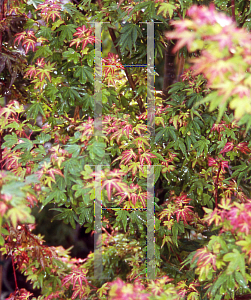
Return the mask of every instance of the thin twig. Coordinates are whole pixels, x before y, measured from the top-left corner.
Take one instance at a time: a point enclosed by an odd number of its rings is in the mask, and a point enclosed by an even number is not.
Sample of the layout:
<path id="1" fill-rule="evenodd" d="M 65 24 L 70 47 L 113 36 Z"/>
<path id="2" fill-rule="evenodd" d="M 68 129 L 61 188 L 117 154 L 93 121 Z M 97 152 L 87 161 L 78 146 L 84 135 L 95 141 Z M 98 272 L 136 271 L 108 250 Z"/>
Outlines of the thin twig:
<path id="1" fill-rule="evenodd" d="M 18 286 L 17 281 L 16 272 L 14 263 L 14 259 L 13 255 L 11 256 L 12 260 L 12 264 L 14 277 L 15 285 L 15 289 L 18 290 Z"/>

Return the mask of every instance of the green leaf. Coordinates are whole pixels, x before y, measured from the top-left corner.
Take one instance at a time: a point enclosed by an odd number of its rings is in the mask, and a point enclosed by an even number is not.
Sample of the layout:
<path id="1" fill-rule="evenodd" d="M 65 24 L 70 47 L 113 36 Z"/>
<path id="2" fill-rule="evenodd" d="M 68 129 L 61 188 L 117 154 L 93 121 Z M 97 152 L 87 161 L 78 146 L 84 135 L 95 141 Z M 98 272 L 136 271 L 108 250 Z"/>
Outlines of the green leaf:
<path id="1" fill-rule="evenodd" d="M 52 23 L 52 27 L 51 30 L 53 31 L 57 28 L 63 24 L 64 24 L 64 21 L 60 19 L 58 19 L 58 20 Z"/>
<path id="2" fill-rule="evenodd" d="M 245 254 L 243 253 L 241 254 L 237 249 L 233 249 L 233 252 L 228 253 L 223 256 L 223 261 L 228 262 L 229 262 L 229 264 L 227 268 L 227 274 L 231 274 L 235 271 L 239 269 L 242 275 L 245 276 Z"/>
<path id="3" fill-rule="evenodd" d="M 93 110 L 94 110 L 94 96 L 89 94 L 86 94 L 83 98 L 82 100 L 83 104 L 83 108 L 81 109 L 86 110 L 90 109 Z"/>
<path id="4" fill-rule="evenodd" d="M 76 224 L 75 221 L 78 222 L 78 218 L 76 214 L 72 209 L 64 208 L 54 208 L 50 210 L 54 210 L 57 211 L 62 212 L 54 217 L 53 216 L 53 220 L 64 220 L 62 221 L 66 224 L 70 223 L 71 225 L 74 229 L 76 228 Z"/>
<path id="5" fill-rule="evenodd" d="M 106 143 L 96 141 L 95 140 L 92 144 L 88 145 L 87 149 L 89 152 L 90 157 L 92 160 L 96 158 L 96 156 L 101 157 L 99 158 L 103 158 L 105 154 L 105 151 Z"/>
<path id="6" fill-rule="evenodd" d="M 76 31 L 77 26 L 74 24 L 69 24 L 65 25 L 61 25 L 57 30 L 54 31 L 57 32 L 61 31 L 60 38 L 61 41 L 64 41 L 65 39 L 69 41 L 71 41 L 73 39 L 73 35 Z"/>
<path id="7" fill-rule="evenodd" d="M 0 233 L 0 246 L 3 246 L 5 243 L 5 241 L 2 235 Z"/>
<path id="8" fill-rule="evenodd" d="M 173 241 L 176 245 L 177 247 L 178 245 L 177 239 L 179 228 L 177 221 L 175 221 L 172 227 Z"/>
<path id="9" fill-rule="evenodd" d="M 79 154 L 81 149 L 81 146 L 77 144 L 72 144 L 74 145 L 66 145 L 65 148 L 70 154 L 73 154 L 72 158 L 73 157 L 78 157 Z"/>
<path id="10" fill-rule="evenodd" d="M 66 183 L 68 184 L 68 176 L 71 174 L 75 175 L 76 174 L 79 172 L 83 171 L 82 170 L 81 164 L 80 164 L 78 159 L 74 158 L 70 158 L 62 163 L 62 167 L 64 168 L 64 174 Z"/>
<path id="11" fill-rule="evenodd" d="M 14 207 L 9 209 L 6 214 L 6 217 L 9 218 L 14 228 L 16 228 L 17 224 L 17 222 L 26 223 L 34 223 L 35 219 L 34 216 L 31 215 L 31 210 L 28 206 L 22 205 L 18 205 Z"/>
<path id="12" fill-rule="evenodd" d="M 40 26 L 40 28 L 38 32 L 36 33 L 36 37 L 43 37 L 49 40 L 53 39 L 52 38 L 52 31 L 50 27 L 42 26 Z"/>
<path id="13" fill-rule="evenodd" d="M 92 83 L 94 82 L 93 71 L 93 69 L 88 66 L 79 66 L 74 73 L 74 77 L 77 78 L 79 78 L 79 80 L 81 84 L 85 84 L 87 80 L 87 79 Z"/>
<path id="14" fill-rule="evenodd" d="M 245 289 L 249 288 L 248 287 L 246 281 L 246 280 L 240 272 L 235 271 L 234 274 L 235 279 L 239 285 L 240 286 L 244 288 Z"/>
<path id="15" fill-rule="evenodd" d="M 211 291 L 212 295 L 214 296 L 216 292 L 219 288 L 224 283 L 228 280 L 228 276 L 225 272 L 221 274 L 213 285 Z"/>
<path id="16" fill-rule="evenodd" d="M 94 218 L 93 209 L 92 207 L 81 206 L 77 208 L 76 211 L 77 214 L 81 214 L 79 216 L 79 224 L 82 225 L 86 222 L 90 224 L 92 224 Z"/>
<path id="17" fill-rule="evenodd" d="M 34 101 L 30 102 L 32 103 L 29 107 L 27 111 L 27 118 L 31 118 L 35 120 L 36 120 L 37 117 L 39 113 L 44 116 L 45 116 L 45 115 L 42 104 L 38 102 Z"/>
<path id="18" fill-rule="evenodd" d="M 73 64 L 78 64 L 80 60 L 81 56 L 81 55 L 72 48 L 68 48 L 68 51 L 63 52 L 63 58 L 67 59 L 67 62 L 69 62 L 73 61 L 75 63 Z"/>
<path id="19" fill-rule="evenodd" d="M 19 143 L 19 144 L 14 147 L 13 151 L 18 150 L 16 149 L 21 149 L 25 151 L 30 151 L 34 146 L 32 141 L 26 138 L 20 138 L 21 141 L 24 141 Z"/>
<path id="20" fill-rule="evenodd" d="M 10 136 L 10 134 L 9 134 L 4 137 L 5 142 L 3 143 L 1 148 L 4 149 L 5 147 L 10 149 L 10 147 L 11 149 L 13 145 L 17 144 L 18 140 L 17 136 L 13 131 Z"/>
<path id="21" fill-rule="evenodd" d="M 39 58 L 37 57 L 42 57 L 47 58 L 47 57 L 52 55 L 53 53 L 49 47 L 50 46 L 44 45 L 42 46 L 38 46 L 36 51 L 35 54 L 34 59 Z"/>
<path id="22" fill-rule="evenodd" d="M 123 52 L 128 46 L 129 51 L 132 52 L 132 51 L 133 46 L 136 51 L 136 41 L 138 36 L 142 37 L 142 33 L 141 30 L 137 24 L 129 23 L 122 28 L 120 35 L 119 42 L 118 42 L 121 47 L 121 51 Z"/>
<path id="23" fill-rule="evenodd" d="M 75 103 L 76 100 L 81 101 L 81 97 L 77 90 L 77 88 L 73 86 L 65 86 L 60 89 L 60 93 L 62 94 L 63 99 L 64 99 L 69 102 L 70 105 L 73 106 L 77 103 Z"/>
<path id="24" fill-rule="evenodd" d="M 36 10 L 37 8 L 37 6 L 42 3 L 43 3 L 43 0 L 28 0 L 27 3 L 29 5 L 33 5 Z"/>
<path id="25" fill-rule="evenodd" d="M 95 56 L 95 49 L 94 49 L 89 52 L 88 53 L 85 57 L 87 60 L 87 62 L 90 68 L 91 66 L 92 68 L 94 60 Z"/>
<path id="26" fill-rule="evenodd" d="M 176 9 L 175 5 L 174 5 L 170 3 L 160 3 L 160 4 L 157 14 L 159 14 L 163 13 L 163 15 L 166 19 L 167 15 L 167 12 L 170 18 L 171 19 L 172 19 L 173 13 Z"/>
<path id="27" fill-rule="evenodd" d="M 53 84 L 49 82 L 48 83 L 46 87 L 45 86 L 45 91 L 48 98 L 50 98 L 53 102 L 56 98 L 56 95 L 58 92 L 59 91 L 57 87 Z"/>
<path id="28" fill-rule="evenodd" d="M 116 220 L 118 221 L 122 221 L 123 226 L 125 233 L 126 231 L 127 221 L 127 217 L 130 217 L 130 215 L 128 211 L 124 210 L 118 210 L 120 211 L 116 211 L 115 214 L 117 216 Z"/>
<path id="29" fill-rule="evenodd" d="M 155 166 L 154 169 L 154 185 L 156 183 L 159 178 L 162 168 L 162 166 Z"/>
<path id="30" fill-rule="evenodd" d="M 187 159 L 187 152 L 186 147 L 184 143 L 181 139 L 177 140 L 179 141 L 179 146 L 182 152 Z"/>
<path id="31" fill-rule="evenodd" d="M 36 136 L 36 140 L 35 138 L 34 144 L 44 144 L 49 141 L 51 140 L 51 135 L 47 134 L 46 135 L 43 131 L 40 135 Z"/>

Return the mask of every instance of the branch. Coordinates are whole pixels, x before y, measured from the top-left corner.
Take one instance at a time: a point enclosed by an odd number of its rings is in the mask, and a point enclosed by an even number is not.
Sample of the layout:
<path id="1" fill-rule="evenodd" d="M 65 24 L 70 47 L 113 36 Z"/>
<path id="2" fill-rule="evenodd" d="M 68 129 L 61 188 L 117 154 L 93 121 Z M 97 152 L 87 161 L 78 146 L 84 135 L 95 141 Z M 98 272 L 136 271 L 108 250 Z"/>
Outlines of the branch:
<path id="1" fill-rule="evenodd" d="M 215 208 L 217 208 L 218 204 L 218 189 L 219 181 L 219 177 L 221 170 L 221 161 L 219 164 L 219 167 L 215 183 L 215 192 L 214 190 L 215 194 Z"/>
<path id="2" fill-rule="evenodd" d="M 231 4 L 232 14 L 232 18 L 234 22 L 236 21 L 235 14 L 235 0 L 231 0 Z"/>
<path id="3" fill-rule="evenodd" d="M 0 22 L 3 20 L 4 16 L 4 0 L 0 0 Z M 2 34 L 2 30 L 0 33 L 0 54 L 2 51 L 2 39 L 3 35 Z"/>
<path id="4" fill-rule="evenodd" d="M 114 46 L 120 59 L 122 59 L 121 53 L 119 48 L 117 44 L 116 46 L 116 37 L 115 32 L 113 28 L 108 28 L 108 30 L 112 40 Z M 126 68 L 125 69 L 125 73 L 131 88 L 134 92 L 136 89 L 136 87 L 132 77 L 128 72 Z M 139 107 L 140 112 L 143 113 L 146 111 L 144 107 L 142 99 L 138 96 L 136 99 L 137 102 Z M 98 3 L 101 10 L 102 10 L 103 6 L 101 0 L 98 0 Z"/>

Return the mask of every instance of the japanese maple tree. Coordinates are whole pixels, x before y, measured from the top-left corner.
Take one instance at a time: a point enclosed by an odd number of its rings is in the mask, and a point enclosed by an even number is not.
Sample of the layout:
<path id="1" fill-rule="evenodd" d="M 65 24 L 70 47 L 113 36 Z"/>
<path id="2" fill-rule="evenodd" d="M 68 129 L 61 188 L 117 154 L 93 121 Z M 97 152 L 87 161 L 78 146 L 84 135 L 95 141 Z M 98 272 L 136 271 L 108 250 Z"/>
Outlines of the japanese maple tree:
<path id="1" fill-rule="evenodd" d="M 251 150 L 250 129 L 250 5 L 249 1 L 193 1 L 167 1 L 83 1 L 63 2 L 55 0 L 2 1 L 0 64 L 2 100 L 0 111 L 1 156 L 0 191 L 0 234 L 1 252 L 12 259 L 13 269 L 18 268 L 40 292 L 38 299 L 244 299 L 251 295 L 250 255 L 251 247 L 250 180 L 251 176 L 250 157 Z M 99 192 L 102 200 L 101 216 L 103 279 L 95 278 L 95 253 L 91 253 L 84 260 L 71 257 L 70 249 L 48 246 L 41 235 L 34 234 L 35 222 L 33 207 L 39 207 L 40 212 L 50 204 L 57 213 L 54 218 L 63 222 L 75 229 L 78 224 L 94 235 L 97 212 L 93 210 Z M 171 38 L 175 50 L 186 62 L 181 78 L 171 86 L 167 97 L 155 92 L 154 115 L 154 136 L 150 138 L 148 101 L 147 96 L 147 22 L 155 21 L 155 59 L 164 60 L 163 51 Z M 154 279 L 147 278 L 147 230 L 153 222 L 154 228 Z M 31 292 L 19 287 L 14 273 L 15 289 L 8 299 L 36 299 Z M 102 127 L 97 135 L 96 98 L 97 87 L 102 89 Z M 155 195 L 150 193 L 148 184 L 150 167 L 154 168 Z M 95 60 L 96 42 L 102 42 L 103 47 L 100 67 Z M 154 200 L 155 219 L 148 219 L 149 197 Z M 102 40 L 95 36 L 96 22 L 102 22 Z M 102 68 L 102 80 L 97 84 L 97 74 Z M 38 124 L 38 115 L 42 118 L 42 124 Z"/>

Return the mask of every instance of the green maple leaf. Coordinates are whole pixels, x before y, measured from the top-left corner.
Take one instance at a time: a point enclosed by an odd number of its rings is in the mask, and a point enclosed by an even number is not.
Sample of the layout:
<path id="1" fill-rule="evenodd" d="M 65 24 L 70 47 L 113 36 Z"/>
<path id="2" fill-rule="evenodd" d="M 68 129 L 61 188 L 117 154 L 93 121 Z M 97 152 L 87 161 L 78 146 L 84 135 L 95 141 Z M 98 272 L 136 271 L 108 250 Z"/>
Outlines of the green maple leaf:
<path id="1" fill-rule="evenodd" d="M 56 99 L 56 95 L 59 90 L 58 90 L 56 86 L 49 82 L 48 83 L 48 84 L 45 88 L 46 93 L 47 97 L 51 99 L 51 100 L 55 100 Z"/>
<path id="2" fill-rule="evenodd" d="M 43 110 L 42 104 L 38 102 L 34 101 L 32 101 L 32 103 L 28 109 L 27 112 L 27 118 L 33 118 L 35 121 L 39 113 L 44 116 L 45 116 L 45 114 Z"/>
<path id="3" fill-rule="evenodd" d="M 87 66 L 79 66 L 74 73 L 74 77 L 77 78 L 79 78 L 79 80 L 81 84 L 85 84 L 87 80 L 88 79 L 92 84 L 94 81 L 93 72 L 92 68 L 91 68 Z"/>
<path id="4" fill-rule="evenodd" d="M 58 27 L 63 24 L 64 24 L 64 21 L 60 19 L 59 19 L 55 22 L 53 22 L 51 30 L 53 31 Z"/>
<path id="5" fill-rule="evenodd" d="M 61 190 L 57 189 L 55 191 L 51 192 L 43 202 L 41 209 L 41 211 L 44 207 L 45 206 L 53 200 L 58 203 L 61 202 L 66 202 L 67 200 L 67 198 L 65 192 L 64 194 L 65 190 Z"/>
<path id="6" fill-rule="evenodd" d="M 157 14 L 161 14 L 162 13 L 164 17 L 167 17 L 167 13 L 169 15 L 170 19 L 172 18 L 173 14 L 173 13 L 176 9 L 175 5 L 174 5 L 170 3 L 161 3 L 158 10 Z"/>
<path id="7" fill-rule="evenodd" d="M 74 229 L 76 228 L 76 224 L 75 221 L 78 222 L 78 218 L 76 214 L 72 209 L 64 208 L 55 208 L 50 210 L 55 210 L 61 212 L 61 213 L 57 215 L 52 219 L 55 220 L 63 220 L 63 222 L 67 224 L 70 223 L 71 225 Z"/>
<path id="8" fill-rule="evenodd" d="M 47 142 L 51 139 L 51 135 L 47 134 L 46 135 L 43 131 L 40 135 L 36 136 L 36 141 L 35 139 L 34 144 L 43 144 Z"/>
<path id="9" fill-rule="evenodd" d="M 142 37 L 142 33 L 139 26 L 136 24 L 127 23 L 122 29 L 119 41 L 119 45 L 121 46 L 121 51 L 124 51 L 127 46 L 131 53 L 132 52 L 132 48 L 133 46 L 136 51 L 136 41 L 138 36 L 141 37 Z"/>
<path id="10" fill-rule="evenodd" d="M 95 159 L 96 155 L 97 156 L 101 158 L 104 157 L 105 153 L 105 150 L 106 144 L 102 142 L 94 141 L 92 144 L 87 147 L 88 152 L 89 150 L 90 157 L 91 159 Z"/>
<path id="11" fill-rule="evenodd" d="M 53 39 L 52 38 L 52 32 L 51 28 L 45 26 L 41 26 L 39 31 L 37 32 L 36 37 L 41 37 L 41 36 L 49 40 Z"/>
<path id="12" fill-rule="evenodd" d="M 37 57 L 42 57 L 46 58 L 54 53 L 52 51 L 49 47 L 50 46 L 44 45 L 42 46 L 37 46 L 37 49 L 35 53 L 34 59 L 39 58 Z"/>
<path id="13" fill-rule="evenodd" d="M 10 209 L 9 209 L 6 216 L 10 219 L 12 224 L 13 224 L 13 227 L 16 228 L 17 222 L 34 223 L 35 219 L 34 216 L 30 215 L 31 209 L 27 206 L 23 205 L 19 205 Z"/>
<path id="14" fill-rule="evenodd" d="M 79 159 L 75 158 L 71 158 L 63 162 L 62 165 L 64 171 L 65 181 L 68 184 L 70 180 L 73 177 L 70 175 L 75 175 L 77 173 L 82 171 L 83 170 L 81 164 L 79 163 Z"/>
<path id="15" fill-rule="evenodd" d="M 92 110 L 94 110 L 94 99 L 93 95 L 86 94 L 83 98 L 83 105 L 82 109 L 87 110 L 90 108 Z"/>
<path id="16" fill-rule="evenodd" d="M 78 157 L 79 154 L 81 149 L 81 146 L 77 144 L 72 144 L 74 145 L 66 145 L 65 149 L 71 154 L 73 154 L 73 157 Z"/>
<path id="17" fill-rule="evenodd" d="M 34 9 L 37 9 L 37 6 L 42 3 L 43 3 L 43 0 L 28 0 L 27 3 L 28 5 L 32 5 L 36 8 Z"/>
<path id="18" fill-rule="evenodd" d="M 118 210 L 120 211 L 116 211 L 115 214 L 116 215 L 117 215 L 116 221 L 117 219 L 117 221 L 121 221 L 123 225 L 125 233 L 126 231 L 127 221 L 127 217 L 130 217 L 130 215 L 128 211 L 124 210 Z"/>
<path id="19" fill-rule="evenodd" d="M 57 30 L 54 31 L 57 32 L 61 31 L 60 38 L 61 42 L 62 41 L 66 39 L 69 41 L 71 41 L 73 38 L 73 34 L 74 34 L 76 30 L 75 30 L 77 26 L 73 24 L 69 24 L 65 25 L 61 25 Z"/>
<path id="20" fill-rule="evenodd" d="M 75 49 L 69 48 L 68 47 L 68 51 L 63 52 L 63 58 L 67 59 L 67 62 L 69 62 L 73 61 L 75 65 L 76 64 L 78 63 L 80 58 L 81 58 L 81 55 L 74 50 Z"/>
<path id="21" fill-rule="evenodd" d="M 86 57 L 88 65 L 91 67 L 92 67 L 94 61 L 95 55 L 95 49 L 94 49 L 89 52 L 88 53 L 85 57 Z"/>
<path id="22" fill-rule="evenodd" d="M 2 149 L 6 148 L 4 147 L 10 148 L 18 142 L 18 140 L 17 136 L 13 131 L 11 135 L 10 134 L 5 136 L 4 139 L 5 141 L 2 146 Z"/>
<path id="23" fill-rule="evenodd" d="M 34 146 L 32 141 L 26 138 L 20 138 L 21 141 L 24 141 L 20 143 L 14 147 L 13 151 L 18 150 L 16 149 L 21 149 L 25 151 L 30 151 Z"/>
<path id="24" fill-rule="evenodd" d="M 64 86 L 66 87 L 62 87 L 60 91 L 62 94 L 62 95 L 65 100 L 69 101 L 69 104 L 73 106 L 75 105 L 75 100 L 77 100 L 81 101 L 81 98 L 79 94 L 76 90 L 77 88 L 73 86 L 67 86 L 69 87 Z"/>

